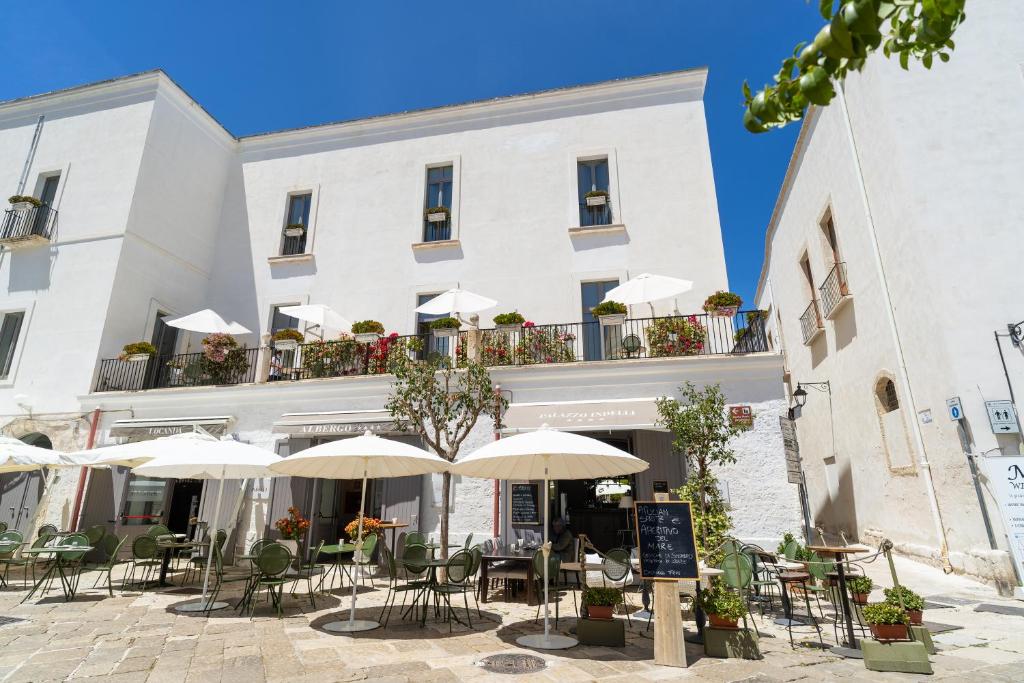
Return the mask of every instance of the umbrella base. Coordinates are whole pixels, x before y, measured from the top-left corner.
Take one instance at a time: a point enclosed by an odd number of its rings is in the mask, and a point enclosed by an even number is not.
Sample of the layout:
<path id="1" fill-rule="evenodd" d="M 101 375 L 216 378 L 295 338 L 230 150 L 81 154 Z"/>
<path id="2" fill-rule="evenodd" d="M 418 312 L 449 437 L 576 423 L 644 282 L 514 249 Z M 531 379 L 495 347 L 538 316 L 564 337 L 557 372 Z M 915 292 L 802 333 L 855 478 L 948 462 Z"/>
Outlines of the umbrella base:
<path id="1" fill-rule="evenodd" d="M 344 621 L 339 621 L 326 624 L 323 628 L 326 631 L 338 633 L 342 633 L 368 631 L 380 627 L 379 622 L 367 620 L 356 620 L 352 621 L 346 620 Z"/>
<path id="2" fill-rule="evenodd" d="M 176 606 L 174 609 L 179 612 L 203 612 L 209 610 L 217 610 L 227 608 L 230 604 L 226 602 L 214 602 L 212 605 L 204 601 L 199 601 Z"/>
<path id="3" fill-rule="evenodd" d="M 536 634 L 519 637 L 516 641 L 521 646 L 535 649 L 550 650 L 555 650 L 568 649 L 577 645 L 578 641 L 574 638 L 562 635 L 552 634 L 546 636 L 542 634 Z"/>

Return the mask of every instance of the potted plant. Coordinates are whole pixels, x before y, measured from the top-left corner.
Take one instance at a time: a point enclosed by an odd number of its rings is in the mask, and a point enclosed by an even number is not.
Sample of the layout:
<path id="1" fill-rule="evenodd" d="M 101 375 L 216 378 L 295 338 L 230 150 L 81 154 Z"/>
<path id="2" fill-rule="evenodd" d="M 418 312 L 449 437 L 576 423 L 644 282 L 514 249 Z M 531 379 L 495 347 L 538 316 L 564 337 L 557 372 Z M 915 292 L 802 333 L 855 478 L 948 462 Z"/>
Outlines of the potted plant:
<path id="1" fill-rule="evenodd" d="M 452 317 L 444 317 L 431 321 L 430 326 L 434 337 L 451 337 L 457 335 L 461 324 L 460 321 Z"/>
<path id="2" fill-rule="evenodd" d="M 847 581 L 847 585 L 852 596 L 853 602 L 857 604 L 863 605 L 867 603 L 868 597 L 873 587 L 873 582 L 871 578 L 866 576 L 856 576 Z"/>
<path id="3" fill-rule="evenodd" d="M 297 349 L 298 345 L 304 341 L 304 335 L 296 329 L 292 328 L 285 328 L 275 332 L 272 338 L 274 349 L 284 351 L 293 351 Z"/>
<path id="4" fill-rule="evenodd" d="M 371 343 L 375 342 L 381 338 L 384 332 L 384 326 L 380 322 L 373 320 L 366 320 L 353 323 L 351 330 L 357 343 Z"/>
<path id="5" fill-rule="evenodd" d="M 158 350 L 154 345 L 148 342 L 143 341 L 139 342 L 126 344 L 123 348 L 122 353 L 119 357 L 119 360 L 133 362 L 137 362 L 148 361 L 150 357 L 157 354 Z"/>
<path id="6" fill-rule="evenodd" d="M 302 237 L 305 233 L 306 229 L 304 225 L 300 223 L 289 223 L 284 230 L 285 237 Z"/>
<path id="7" fill-rule="evenodd" d="M 35 197 L 26 195 L 14 195 L 8 198 L 13 210 L 26 210 L 39 207 L 43 203 Z"/>
<path id="8" fill-rule="evenodd" d="M 612 620 L 616 605 L 622 602 L 621 590 L 614 587 L 596 587 L 586 586 L 583 591 L 582 600 L 587 609 L 588 617 L 594 619 Z"/>
<path id="9" fill-rule="evenodd" d="M 923 616 L 924 602 L 923 598 L 912 590 L 904 586 L 896 586 L 898 587 L 884 589 L 885 602 L 905 610 L 910 624 L 915 625 L 921 625 L 923 621 Z"/>
<path id="10" fill-rule="evenodd" d="M 648 327 L 646 331 L 650 355 L 656 357 L 691 355 L 702 354 L 705 348 L 706 329 L 695 315 L 655 319 Z"/>
<path id="11" fill-rule="evenodd" d="M 742 300 L 740 296 L 732 292 L 728 292 L 720 290 L 708 297 L 705 301 L 703 308 L 707 313 L 717 317 L 731 317 L 735 315 L 742 304 Z"/>
<path id="12" fill-rule="evenodd" d="M 382 531 L 381 526 L 382 522 L 379 518 L 365 517 L 363 519 L 362 539 L 364 539 L 371 534 L 376 534 L 380 535 Z M 359 519 L 358 516 L 347 524 L 344 530 L 352 541 L 357 540 Z"/>
<path id="13" fill-rule="evenodd" d="M 747 611 L 743 598 L 717 583 L 711 587 L 702 591 L 700 595 L 700 606 L 708 616 L 711 625 L 717 628 L 736 629 L 739 621 Z"/>
<path id="14" fill-rule="evenodd" d="M 295 506 L 288 508 L 288 516 L 275 521 L 275 526 L 283 538 L 279 543 L 287 547 L 298 565 L 301 565 L 302 559 L 298 550 L 299 544 L 310 527 L 310 521 L 304 518 Z"/>
<path id="15" fill-rule="evenodd" d="M 243 379 L 250 367 L 245 348 L 239 346 L 238 342 L 231 335 L 220 333 L 211 333 L 202 340 L 203 352 L 199 359 L 199 372 L 210 382 L 214 384 L 226 384 L 237 383 Z"/>
<path id="16" fill-rule="evenodd" d="M 509 333 L 519 331 L 522 327 L 525 320 L 524 316 L 515 311 L 507 313 L 502 313 L 497 315 L 493 318 L 496 328 L 499 332 Z"/>
<path id="17" fill-rule="evenodd" d="M 591 313 L 598 318 L 601 327 L 616 326 L 623 325 L 626 319 L 627 308 L 624 304 L 614 301 L 605 301 L 597 305 L 591 309 Z"/>
<path id="18" fill-rule="evenodd" d="M 863 608 L 864 619 L 868 624 L 875 639 L 881 642 L 887 642 L 908 639 L 908 615 L 898 606 L 885 602 L 869 604 Z"/>
<path id="19" fill-rule="evenodd" d="M 442 223 L 448 221 L 450 216 L 450 208 L 443 206 L 437 206 L 425 209 L 424 214 L 427 221 L 431 223 Z"/>
<path id="20" fill-rule="evenodd" d="M 597 207 L 606 205 L 609 198 L 609 193 L 604 190 L 593 190 L 585 193 L 585 202 L 588 207 Z"/>

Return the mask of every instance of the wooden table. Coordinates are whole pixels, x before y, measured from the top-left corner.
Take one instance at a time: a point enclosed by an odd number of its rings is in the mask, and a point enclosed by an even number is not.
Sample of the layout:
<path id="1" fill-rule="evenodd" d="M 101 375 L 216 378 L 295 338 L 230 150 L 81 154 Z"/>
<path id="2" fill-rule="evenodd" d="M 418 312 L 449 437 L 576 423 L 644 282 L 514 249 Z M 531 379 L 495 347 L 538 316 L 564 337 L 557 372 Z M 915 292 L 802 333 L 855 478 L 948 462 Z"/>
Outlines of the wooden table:
<path id="1" fill-rule="evenodd" d="M 526 565 L 526 586 L 527 602 L 531 605 L 535 604 L 534 588 L 534 578 L 533 557 L 535 550 L 520 550 L 514 551 L 507 548 L 497 548 L 491 552 L 483 554 L 481 558 L 479 589 L 479 601 L 487 603 L 487 592 L 489 585 L 488 571 L 490 565 L 502 562 L 508 562 Z"/>
<path id="2" fill-rule="evenodd" d="M 807 550 L 823 555 L 831 555 L 836 561 L 836 566 L 842 602 L 842 606 L 847 628 L 847 641 L 830 649 L 835 653 L 846 657 L 863 658 L 855 637 L 853 622 L 853 611 L 849 603 L 844 566 L 847 555 L 865 552 L 864 546 L 807 546 Z"/>

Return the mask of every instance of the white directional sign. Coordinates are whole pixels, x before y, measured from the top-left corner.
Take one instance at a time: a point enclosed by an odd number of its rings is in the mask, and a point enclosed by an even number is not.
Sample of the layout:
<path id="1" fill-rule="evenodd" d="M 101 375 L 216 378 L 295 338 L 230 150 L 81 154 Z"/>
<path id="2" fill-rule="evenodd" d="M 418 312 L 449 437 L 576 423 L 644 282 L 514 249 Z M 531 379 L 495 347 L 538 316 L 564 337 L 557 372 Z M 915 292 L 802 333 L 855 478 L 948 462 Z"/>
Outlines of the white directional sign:
<path id="1" fill-rule="evenodd" d="M 1020 432 L 1019 426 L 1012 402 L 1007 400 L 999 400 L 995 401 L 986 401 L 986 408 L 993 433 L 998 434 L 1016 434 Z"/>
<path id="2" fill-rule="evenodd" d="M 963 419 L 963 408 L 959 397 L 954 397 L 946 400 L 947 409 L 950 419 L 956 421 Z"/>

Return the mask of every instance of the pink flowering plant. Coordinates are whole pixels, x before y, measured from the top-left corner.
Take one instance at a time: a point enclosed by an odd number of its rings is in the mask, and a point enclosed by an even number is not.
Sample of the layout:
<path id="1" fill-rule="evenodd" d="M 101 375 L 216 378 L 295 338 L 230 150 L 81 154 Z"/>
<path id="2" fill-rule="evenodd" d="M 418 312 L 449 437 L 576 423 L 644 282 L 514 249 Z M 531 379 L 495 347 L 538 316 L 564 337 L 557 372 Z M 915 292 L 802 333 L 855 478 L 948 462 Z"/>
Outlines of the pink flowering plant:
<path id="1" fill-rule="evenodd" d="M 549 326 L 539 327 L 528 321 L 524 325 L 522 336 L 515 349 L 517 364 L 542 364 L 574 362 L 576 360 L 575 345 L 576 335 L 568 328 L 557 326 Z"/>
<path id="2" fill-rule="evenodd" d="M 656 319 L 648 327 L 646 331 L 651 357 L 659 357 L 693 355 L 701 354 L 705 349 L 706 329 L 696 316 L 691 315 Z"/>
<path id="3" fill-rule="evenodd" d="M 249 363 L 244 350 L 231 335 L 219 333 L 212 333 L 202 340 L 203 353 L 200 359 L 200 366 L 202 371 L 213 383 L 222 384 L 237 382 L 249 370 Z"/>

